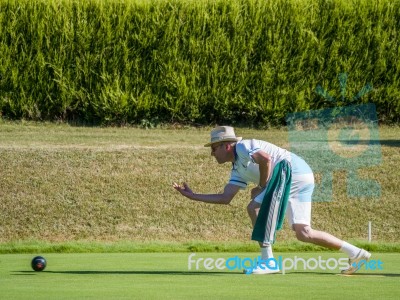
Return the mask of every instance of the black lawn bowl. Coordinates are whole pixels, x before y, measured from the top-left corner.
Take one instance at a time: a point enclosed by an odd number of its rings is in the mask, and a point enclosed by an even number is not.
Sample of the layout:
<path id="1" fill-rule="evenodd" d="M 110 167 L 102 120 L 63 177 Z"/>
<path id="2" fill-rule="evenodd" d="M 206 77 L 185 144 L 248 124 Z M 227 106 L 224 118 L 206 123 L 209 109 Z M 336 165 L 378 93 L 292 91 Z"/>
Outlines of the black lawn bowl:
<path id="1" fill-rule="evenodd" d="M 36 271 L 43 271 L 45 269 L 46 265 L 46 261 L 44 257 L 40 256 L 37 256 L 33 258 L 31 264 L 33 270 Z"/>

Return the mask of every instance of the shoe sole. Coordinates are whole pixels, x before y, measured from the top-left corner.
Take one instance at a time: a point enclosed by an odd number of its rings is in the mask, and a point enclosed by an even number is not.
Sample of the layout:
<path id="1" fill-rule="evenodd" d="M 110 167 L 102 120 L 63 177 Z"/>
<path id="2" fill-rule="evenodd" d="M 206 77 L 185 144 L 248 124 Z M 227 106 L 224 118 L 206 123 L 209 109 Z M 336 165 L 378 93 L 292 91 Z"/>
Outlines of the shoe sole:
<path id="1" fill-rule="evenodd" d="M 276 274 L 280 272 L 280 270 L 275 270 L 263 273 L 259 272 L 253 272 L 253 270 L 249 269 L 245 269 L 244 268 L 243 273 L 247 275 L 253 274 L 251 275 L 261 275 Z"/>
<path id="2" fill-rule="evenodd" d="M 278 271 L 273 271 L 275 272 L 261 273 L 250 273 L 253 275 L 263 275 L 276 274 L 280 272 Z"/>

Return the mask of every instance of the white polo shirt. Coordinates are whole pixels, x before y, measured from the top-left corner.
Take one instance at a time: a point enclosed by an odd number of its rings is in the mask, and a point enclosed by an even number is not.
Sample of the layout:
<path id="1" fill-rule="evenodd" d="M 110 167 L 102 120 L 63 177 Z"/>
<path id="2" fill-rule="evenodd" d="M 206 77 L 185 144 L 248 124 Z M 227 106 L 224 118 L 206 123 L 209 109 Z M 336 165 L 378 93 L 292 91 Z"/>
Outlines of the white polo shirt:
<path id="1" fill-rule="evenodd" d="M 232 167 L 229 183 L 245 188 L 246 188 L 249 181 L 259 185 L 259 179 L 260 175 L 259 170 L 259 166 L 253 160 L 252 155 L 258 151 L 262 150 L 271 156 L 271 171 L 281 161 L 285 159 L 291 163 L 292 169 L 292 174 L 294 175 L 312 174 L 312 171 L 306 162 L 301 158 L 285 149 L 279 147 L 273 144 L 260 140 L 253 139 L 251 140 L 244 140 L 237 142 L 235 152 L 235 161 Z"/>

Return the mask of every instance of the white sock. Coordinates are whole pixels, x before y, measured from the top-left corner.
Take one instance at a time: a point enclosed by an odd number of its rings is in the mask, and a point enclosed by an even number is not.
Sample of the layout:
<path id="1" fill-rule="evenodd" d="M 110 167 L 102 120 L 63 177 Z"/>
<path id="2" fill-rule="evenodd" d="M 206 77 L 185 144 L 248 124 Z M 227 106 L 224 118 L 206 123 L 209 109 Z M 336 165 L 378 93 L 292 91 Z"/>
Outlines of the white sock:
<path id="1" fill-rule="evenodd" d="M 272 246 L 271 245 L 267 245 L 269 246 L 259 248 L 261 249 L 261 259 L 266 260 L 270 258 L 273 258 Z"/>
<path id="2" fill-rule="evenodd" d="M 273 258 L 274 258 L 272 248 L 272 247 L 269 243 L 269 245 L 260 248 L 261 252 L 261 259 L 263 260 L 267 260 Z M 275 263 L 274 260 L 270 260 L 269 262 L 268 260 L 268 267 L 275 267 Z"/>
<path id="3" fill-rule="evenodd" d="M 359 252 L 361 249 L 357 247 L 346 242 L 343 242 L 342 247 L 341 245 L 340 251 L 347 254 L 351 259 L 356 257 Z"/>

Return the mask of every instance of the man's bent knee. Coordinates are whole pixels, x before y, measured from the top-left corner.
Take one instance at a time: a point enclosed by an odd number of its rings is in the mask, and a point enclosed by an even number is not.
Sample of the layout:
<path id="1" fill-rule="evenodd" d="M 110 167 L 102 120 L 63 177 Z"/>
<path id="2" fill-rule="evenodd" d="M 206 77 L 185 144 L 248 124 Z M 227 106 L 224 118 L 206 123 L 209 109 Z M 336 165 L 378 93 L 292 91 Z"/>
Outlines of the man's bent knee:
<path id="1" fill-rule="evenodd" d="M 253 200 L 248 204 L 247 209 L 247 210 L 249 214 L 257 212 L 261 206 L 261 204 Z"/>
<path id="2" fill-rule="evenodd" d="M 312 229 L 309 225 L 301 224 L 294 224 L 293 227 L 294 232 L 295 230 L 296 238 L 299 240 L 305 242 L 310 242 L 312 239 Z"/>

